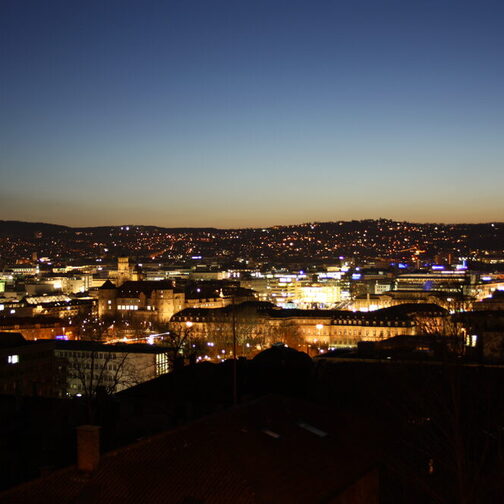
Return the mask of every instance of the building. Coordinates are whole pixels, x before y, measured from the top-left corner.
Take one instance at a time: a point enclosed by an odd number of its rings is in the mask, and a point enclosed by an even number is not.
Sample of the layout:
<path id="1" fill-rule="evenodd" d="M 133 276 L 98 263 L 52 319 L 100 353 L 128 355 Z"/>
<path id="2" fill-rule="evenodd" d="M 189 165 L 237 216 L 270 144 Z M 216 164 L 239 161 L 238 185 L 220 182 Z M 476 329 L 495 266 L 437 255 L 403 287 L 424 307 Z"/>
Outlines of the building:
<path id="1" fill-rule="evenodd" d="M 447 311 L 435 304 L 405 304 L 370 312 L 354 312 L 342 310 L 320 310 L 280 309 L 266 302 L 253 302 L 216 309 L 186 309 L 173 315 L 170 324 L 171 330 L 177 332 L 191 330 L 191 337 L 208 342 L 210 347 L 227 354 L 234 335 L 237 339 L 239 352 L 244 354 L 257 351 L 277 341 L 281 341 L 295 348 L 306 350 L 311 353 L 341 347 L 345 348 L 356 347 L 360 341 L 377 341 L 401 335 L 413 335 L 424 329 L 423 320 L 428 319 L 432 326 L 438 326 L 447 315 Z"/>
<path id="2" fill-rule="evenodd" d="M 406 304 L 435 304 L 440 306 L 449 311 L 467 311 L 473 308 L 474 298 L 462 294 L 457 292 L 427 291 L 422 290 L 418 291 L 413 290 L 401 291 L 396 291 L 392 290 L 381 294 L 369 294 L 358 296 L 349 303 L 349 307 L 353 310 L 366 312 Z"/>
<path id="3" fill-rule="evenodd" d="M 142 320 L 161 322 L 168 322 L 174 314 L 188 307 L 195 308 L 217 308 L 226 306 L 234 302 L 239 302 L 254 299 L 253 293 L 249 290 L 241 288 L 228 282 L 211 281 L 198 283 L 189 283 L 182 287 L 175 287 L 174 282 L 170 280 L 148 281 L 127 281 L 118 288 L 108 279 L 102 286 L 92 293 L 98 300 L 98 316 L 124 317 Z"/>
<path id="4" fill-rule="evenodd" d="M 77 297 L 73 298 L 63 294 L 44 296 L 26 296 L 22 301 L 27 307 L 32 309 L 33 316 L 40 315 L 62 318 L 68 318 L 91 314 L 94 310 L 96 302 L 93 298 L 87 297 Z"/>
<path id="5" fill-rule="evenodd" d="M 0 331 L 7 332 L 21 333 L 26 340 L 53 339 L 60 337 L 68 339 L 73 339 L 78 336 L 79 330 L 77 326 L 67 324 L 63 319 L 49 316 L 35 316 L 25 317 L 8 316 L 4 317 L 0 317 Z"/>
<path id="6" fill-rule="evenodd" d="M 477 275 L 471 274 L 465 271 L 448 270 L 434 272 L 410 273 L 398 275 L 396 281 L 396 290 L 401 291 L 433 291 L 455 293 L 460 293 L 466 295 L 471 295 L 475 289 L 478 281 Z"/>
<path id="7" fill-rule="evenodd" d="M 333 308 L 335 305 L 348 297 L 348 292 L 346 292 L 346 283 L 339 279 L 329 278 L 323 278 L 319 274 L 317 282 L 305 274 L 301 275 L 287 274 L 270 274 L 256 278 L 241 281 L 240 283 L 243 287 L 251 289 L 257 292 L 258 299 L 262 301 L 268 301 L 282 307 L 311 308 Z"/>
<path id="8" fill-rule="evenodd" d="M 119 287 L 128 281 L 138 281 L 143 279 L 143 275 L 139 266 L 131 263 L 129 257 L 119 257 L 117 264 L 117 270 L 112 272 L 111 273 L 111 277 Z"/>
<path id="9" fill-rule="evenodd" d="M 172 281 L 127 281 L 117 288 L 111 281 L 106 281 L 95 293 L 98 299 L 98 313 L 99 317 L 109 316 L 113 317 L 120 316 L 128 316 L 140 319 L 162 322 L 169 321 L 173 314 L 183 309 L 185 300 L 184 293 L 174 287 Z"/>
<path id="10" fill-rule="evenodd" d="M 479 302 L 474 303 L 473 308 L 476 311 L 500 310 L 504 311 L 504 290 L 495 290 L 491 296 L 491 297 L 486 298 Z"/>
<path id="11" fill-rule="evenodd" d="M 456 318 L 457 324 L 463 327 L 466 338 L 466 346 L 475 348 L 475 355 L 485 361 L 496 362 L 504 362 L 504 310 L 492 305 L 489 303 L 487 310 L 480 309 L 470 312 L 457 314 Z M 474 304 L 479 307 L 482 303 Z"/>
<path id="12" fill-rule="evenodd" d="M 0 333 L 0 393 L 25 396 L 64 397 L 84 395 L 93 397 L 100 389 L 110 394 L 152 379 L 170 370 L 170 348 L 139 344 L 131 345 L 122 344 L 110 345 L 88 341 L 47 340 L 27 341 L 18 333 Z"/>

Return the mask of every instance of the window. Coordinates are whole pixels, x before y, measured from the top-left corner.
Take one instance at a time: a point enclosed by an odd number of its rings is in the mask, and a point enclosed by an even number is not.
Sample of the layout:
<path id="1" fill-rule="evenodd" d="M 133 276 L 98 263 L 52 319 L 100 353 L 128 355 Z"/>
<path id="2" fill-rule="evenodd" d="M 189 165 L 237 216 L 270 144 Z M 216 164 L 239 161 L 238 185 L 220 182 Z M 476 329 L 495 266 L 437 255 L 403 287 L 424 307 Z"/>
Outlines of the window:
<path id="1" fill-rule="evenodd" d="M 9 355 L 8 358 L 8 363 L 11 364 L 17 364 L 19 361 L 19 355 Z"/>

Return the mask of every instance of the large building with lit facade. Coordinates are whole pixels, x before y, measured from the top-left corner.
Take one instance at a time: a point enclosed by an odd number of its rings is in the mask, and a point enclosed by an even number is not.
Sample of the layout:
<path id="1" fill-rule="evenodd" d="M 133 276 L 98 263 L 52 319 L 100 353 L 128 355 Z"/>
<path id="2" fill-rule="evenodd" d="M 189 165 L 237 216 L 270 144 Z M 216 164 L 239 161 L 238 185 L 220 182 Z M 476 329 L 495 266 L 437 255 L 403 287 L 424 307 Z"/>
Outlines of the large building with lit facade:
<path id="1" fill-rule="evenodd" d="M 246 348 L 262 348 L 278 341 L 304 350 L 313 347 L 324 349 L 355 347 L 361 341 L 377 341 L 400 335 L 415 335 L 422 331 L 422 320 L 428 319 L 435 325 L 440 325 L 447 314 L 446 310 L 434 304 L 407 304 L 365 313 L 340 310 L 321 310 L 279 309 L 266 302 L 256 302 L 228 306 L 221 309 L 186 309 L 174 315 L 171 320 L 171 326 L 174 331 L 190 330 L 192 337 L 201 339 L 213 345 L 222 346 L 225 351 L 232 341 L 234 331 L 242 351 L 246 352 Z"/>
<path id="2" fill-rule="evenodd" d="M 275 274 L 241 281 L 240 283 L 243 287 L 253 289 L 257 294 L 259 300 L 271 302 L 281 307 L 298 308 L 306 309 L 313 308 L 321 308 L 325 309 L 332 308 L 343 300 L 348 299 L 349 295 L 348 288 L 345 282 L 340 279 L 332 278 L 327 278 L 314 280 L 305 274 L 300 275 L 294 274 Z"/>
<path id="3" fill-rule="evenodd" d="M 171 281 L 126 281 L 119 287 L 107 280 L 96 292 L 98 303 L 98 315 L 102 317 L 107 316 L 114 317 L 123 315 L 135 318 L 162 322 L 169 321 L 173 314 L 183 309 L 185 300 L 184 293 L 174 287 Z"/>
<path id="4" fill-rule="evenodd" d="M 103 317 L 119 317 L 158 322 L 169 322 L 174 314 L 186 308 L 220 308 L 231 304 L 254 299 L 253 293 L 246 289 L 222 284 L 217 281 L 183 287 L 175 287 L 173 282 L 169 280 L 153 281 L 127 281 L 117 288 L 109 279 L 92 294 L 97 297 L 98 307 L 98 316 Z"/>

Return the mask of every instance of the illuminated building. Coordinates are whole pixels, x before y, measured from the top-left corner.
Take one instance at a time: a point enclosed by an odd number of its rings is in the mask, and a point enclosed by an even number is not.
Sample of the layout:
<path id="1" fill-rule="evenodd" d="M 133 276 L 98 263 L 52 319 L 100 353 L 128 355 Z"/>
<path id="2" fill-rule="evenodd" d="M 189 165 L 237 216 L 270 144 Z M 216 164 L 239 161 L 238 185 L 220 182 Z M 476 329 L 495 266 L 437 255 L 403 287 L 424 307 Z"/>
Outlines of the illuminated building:
<path id="1" fill-rule="evenodd" d="M 342 289 L 340 283 L 327 282 L 325 283 L 299 283 L 296 285 L 295 298 L 294 303 L 301 308 L 309 308 L 313 307 L 322 308 L 331 307 L 342 300 Z"/>
<path id="2" fill-rule="evenodd" d="M 130 264 L 129 257 L 118 257 L 117 270 L 116 272 L 111 272 L 111 277 L 119 287 L 123 284 L 128 281 L 137 281 L 142 279 L 143 277 L 141 272 L 139 266 Z"/>
<path id="3" fill-rule="evenodd" d="M 397 283 L 396 290 L 401 291 L 423 291 L 460 292 L 466 294 L 470 294 L 470 290 L 472 286 L 476 285 L 477 281 L 477 277 L 464 271 L 457 271 L 448 270 L 440 272 L 416 273 L 402 274 L 397 277 Z"/>
<path id="4" fill-rule="evenodd" d="M 172 315 L 184 308 L 185 294 L 174 288 L 172 282 L 168 281 L 127 281 L 118 288 L 108 280 L 100 287 L 96 293 L 98 300 L 98 313 L 99 317 L 122 315 L 148 320 L 155 320 L 160 322 L 169 321 Z"/>
<path id="5" fill-rule="evenodd" d="M 0 333 L 0 392 L 7 394 L 16 394 L 28 396 L 63 397 L 78 395 L 94 395 L 98 387 L 102 387 L 109 393 L 117 392 L 152 379 L 169 371 L 169 358 L 167 348 L 149 345 L 110 345 L 87 341 L 46 340 L 38 341 L 27 341 L 20 334 L 10 333 Z"/>
<path id="6" fill-rule="evenodd" d="M 7 317 L 0 317 L 0 331 L 5 332 L 10 332 L 21 333 L 26 340 L 53 339 L 59 336 L 64 335 L 70 339 L 74 338 L 78 332 L 78 327 L 67 325 L 63 319 L 49 316 L 31 316 L 27 317 L 11 316 Z"/>
<path id="7" fill-rule="evenodd" d="M 185 323 L 190 323 L 193 336 L 225 346 L 230 344 L 234 324 L 242 342 L 257 342 L 264 347 L 276 341 L 284 342 L 291 346 L 307 349 L 307 345 L 319 348 L 355 347 L 359 341 L 376 341 L 400 335 L 413 335 L 419 332 L 418 320 L 427 318 L 438 323 L 447 315 L 447 311 L 435 304 L 406 304 L 366 313 L 341 310 L 320 310 L 280 309 L 269 306 L 265 303 L 257 302 L 231 306 L 221 309 L 186 309 L 174 315 L 171 320 L 171 329 L 177 332 Z"/>
<path id="8" fill-rule="evenodd" d="M 349 306 L 352 310 L 366 312 L 407 304 L 435 304 L 448 310 L 465 311 L 472 309 L 474 299 L 456 292 L 426 291 L 388 291 L 379 295 L 369 295 L 358 296 L 350 302 Z"/>
<path id="9" fill-rule="evenodd" d="M 269 301 L 281 307 L 316 308 L 331 308 L 335 305 L 348 297 L 348 290 L 345 281 L 328 277 L 316 282 L 313 281 L 305 275 L 289 274 L 271 274 L 260 278 L 256 278 L 249 280 L 243 280 L 239 283 L 244 287 L 252 289 L 257 292 L 258 298 L 262 301 Z"/>
<path id="10" fill-rule="evenodd" d="M 254 299 L 252 291 L 217 281 L 212 281 L 190 284 L 184 288 L 175 288 L 173 282 L 168 280 L 154 281 L 128 281 L 118 288 L 108 280 L 92 294 L 98 298 L 98 313 L 100 317 L 106 316 L 132 318 L 139 320 L 148 320 L 162 322 L 168 322 L 174 314 L 186 308 L 218 308 L 223 307 L 233 302 L 240 302 Z"/>
<path id="11" fill-rule="evenodd" d="M 502 290 L 495 290 L 492 295 L 492 296 L 482 300 L 481 302 L 474 303 L 473 307 L 475 311 L 496 311 L 494 310 L 504 311 L 504 289 Z"/>

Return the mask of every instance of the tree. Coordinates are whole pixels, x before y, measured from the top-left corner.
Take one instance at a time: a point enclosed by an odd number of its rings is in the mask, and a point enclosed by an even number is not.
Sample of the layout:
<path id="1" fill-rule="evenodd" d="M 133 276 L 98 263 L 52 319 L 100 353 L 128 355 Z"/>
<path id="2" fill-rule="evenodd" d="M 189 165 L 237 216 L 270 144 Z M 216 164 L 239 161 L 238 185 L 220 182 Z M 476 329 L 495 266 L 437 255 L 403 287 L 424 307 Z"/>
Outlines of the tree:
<path id="1" fill-rule="evenodd" d="M 499 502 L 504 489 L 501 476 L 504 469 L 504 447 L 502 427 L 504 420 L 504 395 L 499 384 L 503 370 L 484 367 L 469 367 L 457 360 L 432 365 L 409 367 L 385 366 L 393 375 L 394 384 L 389 394 L 383 389 L 377 396 L 379 407 L 401 419 L 402 426 L 393 435 L 401 441 L 399 450 L 392 453 L 388 461 L 395 476 L 396 482 L 400 481 L 414 496 L 426 496 L 410 502 L 426 502 L 474 504 Z"/>
<path id="2" fill-rule="evenodd" d="M 68 352 L 67 363 L 67 378 L 70 385 L 77 384 L 80 395 L 88 399 L 95 399 L 100 392 L 110 395 L 122 389 L 136 385 L 141 382 L 139 369 L 133 363 L 134 356 L 128 352 L 120 352 L 111 346 L 106 349 L 91 344 L 83 351 Z"/>
<path id="3" fill-rule="evenodd" d="M 68 321 L 68 325 L 78 326 L 80 343 L 74 342 L 63 350 L 65 356 L 60 360 L 62 368 L 64 394 L 68 394 L 82 398 L 86 406 L 88 421 L 93 422 L 96 418 L 98 398 L 109 396 L 121 390 L 138 384 L 145 380 L 145 376 L 154 375 L 144 368 L 138 353 L 129 352 L 127 346 L 123 345 L 119 348 L 108 344 L 124 334 L 123 330 L 128 330 L 128 322 L 108 316 L 101 317 L 88 314 L 74 317 Z"/>
<path id="4" fill-rule="evenodd" d="M 466 330 L 459 315 L 458 302 L 448 297 L 448 303 L 452 303 L 444 314 L 418 313 L 413 315 L 416 327 L 417 334 L 422 335 L 430 336 L 438 340 L 438 343 L 447 351 L 461 356 L 465 351 L 466 337 Z"/>
<path id="5" fill-rule="evenodd" d="M 304 350 L 306 346 L 305 339 L 304 339 L 300 328 L 298 324 L 283 320 L 280 321 L 269 327 L 269 336 L 270 344 L 278 342 L 286 344 L 287 346 L 296 350 Z"/>

